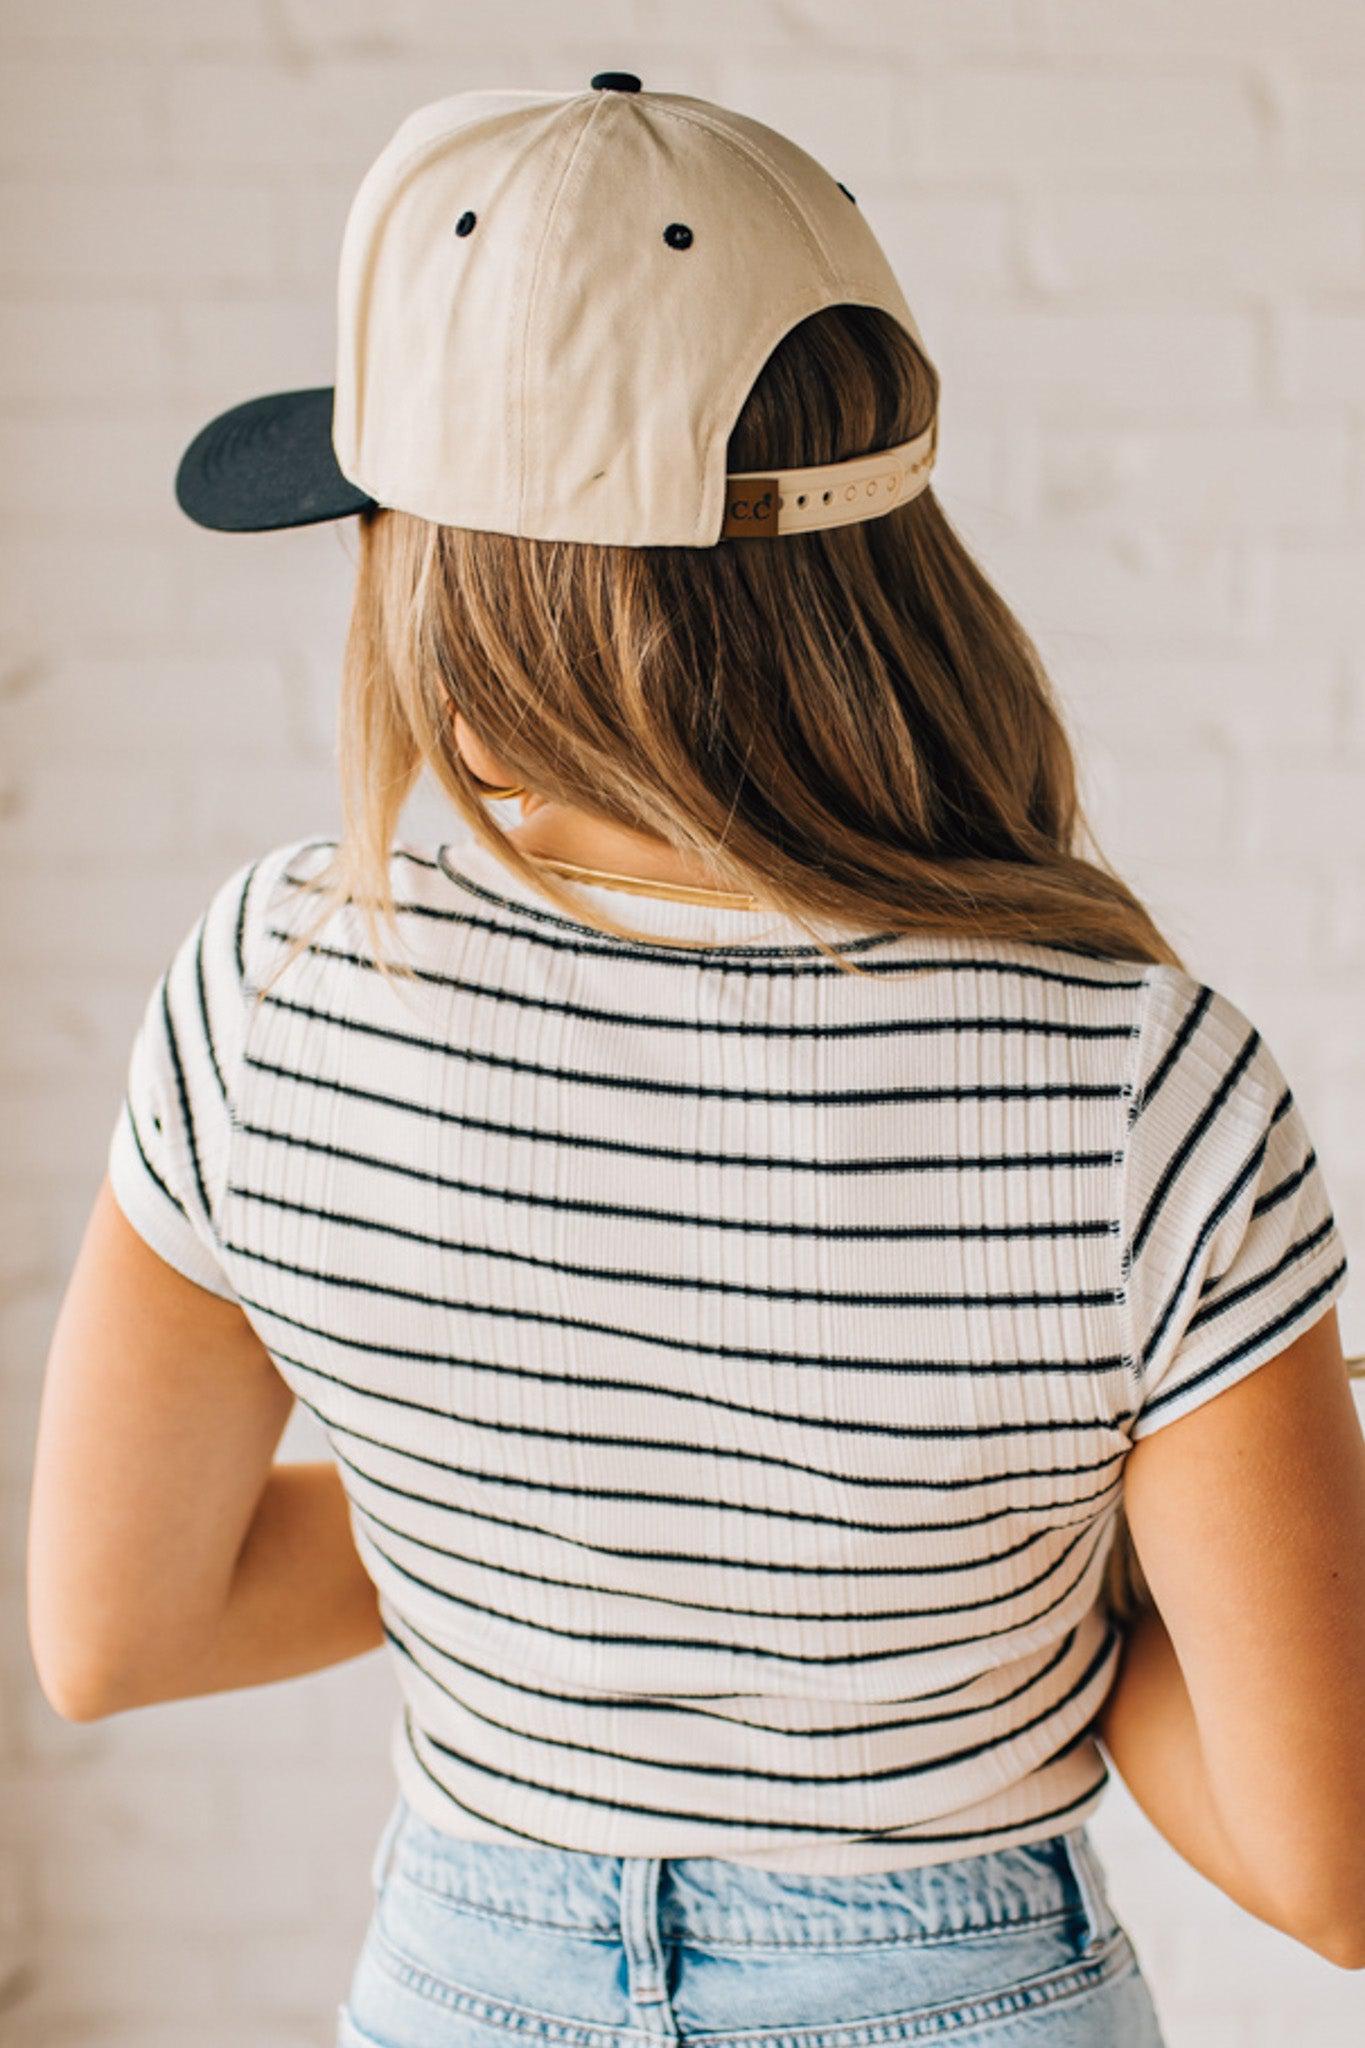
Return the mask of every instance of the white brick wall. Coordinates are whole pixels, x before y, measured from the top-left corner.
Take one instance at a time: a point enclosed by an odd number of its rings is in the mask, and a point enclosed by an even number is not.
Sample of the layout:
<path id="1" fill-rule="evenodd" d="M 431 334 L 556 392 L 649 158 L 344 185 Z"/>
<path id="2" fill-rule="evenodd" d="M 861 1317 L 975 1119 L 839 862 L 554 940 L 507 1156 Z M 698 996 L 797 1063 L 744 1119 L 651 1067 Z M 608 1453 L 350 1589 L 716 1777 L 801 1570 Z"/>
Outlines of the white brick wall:
<path id="1" fill-rule="evenodd" d="M 401 115 L 441 91 L 508 82 L 580 89 L 598 67 L 636 69 L 650 86 L 720 97 L 794 134 L 851 187 L 890 251 L 944 378 L 939 490 L 952 519 L 1041 643 L 1077 732 L 1098 833 L 1198 968 L 1253 1013 L 1290 1073 L 1312 1123 L 1353 1253 L 1365 1259 L 1365 400 L 1365 15 L 1358 0 L 915 0 L 691 0 L 687 3 L 429 0 L 9 0 L 0 19 L 0 894 L 9 972 L 0 1091 L 6 1174 L 0 1193 L 0 1600 L 0 1781 L 0 2033 L 19 2048 L 324 2048 L 368 1909 L 368 1857 L 388 1804 L 389 1681 L 378 1656 L 300 1683 L 72 1727 L 51 1714 L 32 1679 L 21 1614 L 28 1457 L 50 1324 L 98 1180 L 136 1017 L 169 948 L 232 865 L 284 837 L 337 827 L 331 728 L 352 560 L 344 528 L 226 539 L 192 529 L 170 496 L 178 452 L 211 412 L 264 390 L 330 378 L 335 250 L 350 191 Z M 1115 1785 L 1094 1831 L 1175 2048 L 1344 2043 L 1361 2035 L 1363 1986 L 1253 1922 L 1175 1859 Z M 1347 1342 L 1365 1349 L 1365 1293 L 1344 1305 Z M 430 785 L 414 801 L 414 830 L 441 822 Z M 315 1456 L 317 1442 L 295 1423 L 285 1450 Z"/>

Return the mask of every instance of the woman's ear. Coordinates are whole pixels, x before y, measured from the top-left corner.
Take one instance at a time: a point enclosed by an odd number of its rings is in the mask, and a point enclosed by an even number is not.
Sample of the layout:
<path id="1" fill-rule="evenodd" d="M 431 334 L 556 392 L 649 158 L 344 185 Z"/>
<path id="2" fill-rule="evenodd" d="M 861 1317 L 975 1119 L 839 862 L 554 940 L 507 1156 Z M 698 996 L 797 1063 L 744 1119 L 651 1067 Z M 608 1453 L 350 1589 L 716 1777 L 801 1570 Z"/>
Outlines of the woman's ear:
<path id="1" fill-rule="evenodd" d="M 469 770 L 481 781 L 495 787 L 508 787 L 516 779 L 505 764 L 473 734 L 459 710 L 452 710 L 451 715 L 455 744 Z"/>

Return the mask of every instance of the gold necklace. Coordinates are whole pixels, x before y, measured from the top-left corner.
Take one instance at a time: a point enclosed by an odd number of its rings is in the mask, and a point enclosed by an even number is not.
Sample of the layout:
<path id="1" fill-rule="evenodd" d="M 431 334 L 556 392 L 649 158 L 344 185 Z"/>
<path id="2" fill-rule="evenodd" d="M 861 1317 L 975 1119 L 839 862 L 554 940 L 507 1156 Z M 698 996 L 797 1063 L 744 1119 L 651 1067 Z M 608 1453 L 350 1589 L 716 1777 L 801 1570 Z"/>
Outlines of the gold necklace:
<path id="1" fill-rule="evenodd" d="M 683 901 L 733 908 L 756 909 L 760 907 L 756 898 L 749 894 L 708 889 L 702 886 L 675 884 L 617 873 L 554 857 L 528 854 L 532 861 L 570 879 L 575 878 L 636 893 Z"/>

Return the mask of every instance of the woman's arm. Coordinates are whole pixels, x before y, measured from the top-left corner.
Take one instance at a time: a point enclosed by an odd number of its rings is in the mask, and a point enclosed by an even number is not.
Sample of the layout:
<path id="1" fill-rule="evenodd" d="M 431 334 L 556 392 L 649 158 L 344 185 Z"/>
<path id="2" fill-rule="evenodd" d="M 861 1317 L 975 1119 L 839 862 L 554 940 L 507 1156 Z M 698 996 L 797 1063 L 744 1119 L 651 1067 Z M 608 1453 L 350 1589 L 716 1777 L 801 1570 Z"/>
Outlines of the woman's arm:
<path id="1" fill-rule="evenodd" d="M 1345 1968 L 1358 1968 L 1362 1957 L 1313 1930 L 1292 1924 L 1242 1857 L 1223 1822 L 1209 1780 L 1193 1706 L 1171 1635 L 1155 1608 L 1146 1608 L 1127 1630 L 1117 1676 L 1095 1723 L 1095 1734 L 1146 1817 L 1185 1861 L 1248 1913 Z"/>
<path id="2" fill-rule="evenodd" d="M 1219 1815 L 1211 1793 L 1192 1703 L 1167 1629 L 1157 1609 L 1148 1606 L 1126 1631 L 1119 1671 L 1094 1728 L 1120 1777 L 1149 1820 L 1183 1859 L 1249 1913 L 1293 1935 L 1235 1847 Z"/>
<path id="3" fill-rule="evenodd" d="M 353 1541 L 346 1495 L 335 1466 L 328 1461 L 281 1463 L 272 1468 L 234 1570 L 223 1611 L 197 1658 L 126 1698 L 109 1702 L 107 1711 L 271 1683 L 319 1670 L 382 1646 L 384 1639 L 376 1589 L 361 1563 Z"/>
<path id="4" fill-rule="evenodd" d="M 1365 1438 L 1351 1396 L 1334 1313 L 1329 1311 L 1282 1351 L 1196 1410 L 1136 1441 L 1125 1464 L 1125 1511 L 1140 1566 L 1159 1613 L 1138 1623 L 1098 1730 L 1138 1802 L 1182 1855 L 1247 1909 L 1344 1967 L 1365 1967 L 1365 1490 Z"/>
<path id="5" fill-rule="evenodd" d="M 30 1506 L 27 1622 L 36 1671 L 47 1698 L 67 1719 L 88 1720 L 134 1705 L 268 1681 L 356 1654 L 381 1640 L 373 1593 L 355 1552 L 338 1477 L 332 1468 L 273 1464 L 293 1398 L 240 1306 L 195 1284 L 155 1254 L 123 1216 L 106 1181 L 97 1198 L 53 1333 L 43 1391 Z"/>

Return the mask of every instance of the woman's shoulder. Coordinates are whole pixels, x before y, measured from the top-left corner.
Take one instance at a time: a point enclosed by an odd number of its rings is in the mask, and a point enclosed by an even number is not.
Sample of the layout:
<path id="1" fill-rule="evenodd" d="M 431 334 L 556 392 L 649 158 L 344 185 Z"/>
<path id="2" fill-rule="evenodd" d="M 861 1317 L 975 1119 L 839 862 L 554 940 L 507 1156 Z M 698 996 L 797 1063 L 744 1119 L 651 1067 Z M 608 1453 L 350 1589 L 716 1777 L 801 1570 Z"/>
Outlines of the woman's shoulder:
<path id="1" fill-rule="evenodd" d="M 1185 1097 L 1235 1111 L 1238 1105 L 1258 1118 L 1281 1103 L 1287 1084 L 1263 1032 L 1239 1003 L 1215 986 L 1182 967 L 1158 963 L 1146 969 L 1144 1011 L 1141 1021 L 1136 1089 L 1138 1106 L 1149 1108 L 1159 1094 L 1166 1094 L 1174 1101 Z"/>

